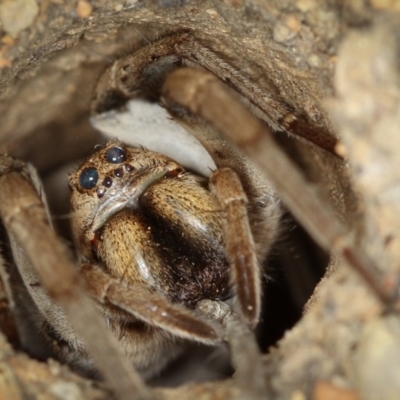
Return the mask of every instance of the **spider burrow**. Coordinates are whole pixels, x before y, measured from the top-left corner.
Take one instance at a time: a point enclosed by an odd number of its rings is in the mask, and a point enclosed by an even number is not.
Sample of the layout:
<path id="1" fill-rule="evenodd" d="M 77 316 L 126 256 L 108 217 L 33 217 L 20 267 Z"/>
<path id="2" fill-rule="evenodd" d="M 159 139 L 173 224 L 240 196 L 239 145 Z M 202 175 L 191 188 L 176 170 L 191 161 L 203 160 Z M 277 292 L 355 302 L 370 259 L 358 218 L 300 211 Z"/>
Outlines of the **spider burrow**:
<path id="1" fill-rule="evenodd" d="M 236 299 L 240 327 L 256 325 L 259 317 L 261 291 L 259 262 L 265 258 L 278 231 L 281 208 L 275 189 L 312 235 L 325 248 L 335 246 L 360 272 L 377 296 L 388 305 L 390 297 L 369 274 L 369 262 L 362 252 L 339 240 L 344 236 L 342 228 L 327 209 L 315 198 L 315 194 L 296 169 L 270 138 L 268 128 L 248 112 L 216 79 L 226 83 L 258 109 L 258 115 L 274 129 L 298 135 L 334 154 L 336 140 L 303 120 L 283 101 L 262 90 L 187 32 L 168 36 L 114 63 L 101 77 L 95 92 L 92 109 L 96 113 L 111 109 L 133 97 L 160 98 L 179 122 L 194 134 L 210 155 L 217 168 L 208 181 L 189 173 L 172 159 L 156 153 L 130 148 L 116 141 L 108 143 L 87 160 L 69 180 L 72 188 L 73 228 L 76 246 L 82 257 L 80 279 L 74 270 L 67 252 L 50 229 L 38 186 L 34 190 L 29 181 L 37 182 L 33 172 L 18 161 L 5 157 L 2 162 L 1 183 L 7 195 L 0 195 L 0 211 L 5 225 L 10 233 L 13 253 L 27 287 L 50 328 L 52 336 L 59 339 L 59 352 L 70 363 L 80 363 L 90 369 L 99 368 L 121 399 L 134 391 L 146 399 L 152 395 L 121 354 L 121 349 L 144 374 L 157 371 L 181 350 L 181 338 L 211 344 L 220 342 L 225 335 L 231 344 L 232 358 L 238 360 L 238 348 L 226 321 L 221 325 L 203 318 L 190 309 L 207 299 L 221 300 L 233 293 Z M 37 241 L 26 242 L 27 228 L 25 220 L 36 221 L 35 229 L 47 237 L 37 255 Z M 106 331 L 78 283 L 84 279 L 86 289 L 105 319 L 113 335 Z M 233 145 L 221 138 L 220 133 L 227 136 L 253 158 L 259 169 Z M 189 61 L 212 73 L 192 69 L 170 72 Z M 251 380 L 261 377 L 250 370 L 240 379 Z M 11 199 L 18 198 L 17 191 L 25 190 L 26 196 L 15 205 Z M 199 264 L 191 265 L 198 252 L 206 253 Z M 222 118 L 215 115 L 216 104 L 222 111 Z M 202 268 L 199 281 L 191 279 Z M 38 285 L 33 265 L 43 286 Z M 163 229 L 174 239 L 167 241 Z M 63 310 L 54 305 L 53 299 L 61 304 Z M 176 238 L 185 237 L 184 245 Z M 235 362 L 236 369 L 240 370 L 240 362 Z"/>

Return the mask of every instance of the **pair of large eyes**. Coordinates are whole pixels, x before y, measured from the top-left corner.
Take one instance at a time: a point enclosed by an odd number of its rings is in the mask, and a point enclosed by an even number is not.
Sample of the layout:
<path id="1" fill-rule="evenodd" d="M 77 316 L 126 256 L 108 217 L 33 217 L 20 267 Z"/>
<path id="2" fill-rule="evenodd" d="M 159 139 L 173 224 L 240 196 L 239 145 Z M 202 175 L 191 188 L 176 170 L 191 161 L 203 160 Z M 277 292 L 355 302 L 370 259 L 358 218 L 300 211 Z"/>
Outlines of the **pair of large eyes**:
<path id="1" fill-rule="evenodd" d="M 82 188 L 86 189 L 90 189 L 94 188 L 97 184 L 99 177 L 98 171 L 94 168 L 89 167 L 84 169 L 81 173 L 79 177 L 79 183 Z M 118 164 L 123 163 L 126 159 L 126 154 L 124 150 L 120 148 L 116 147 L 112 147 L 107 150 L 105 154 L 105 159 L 110 163 L 114 164 Z"/>

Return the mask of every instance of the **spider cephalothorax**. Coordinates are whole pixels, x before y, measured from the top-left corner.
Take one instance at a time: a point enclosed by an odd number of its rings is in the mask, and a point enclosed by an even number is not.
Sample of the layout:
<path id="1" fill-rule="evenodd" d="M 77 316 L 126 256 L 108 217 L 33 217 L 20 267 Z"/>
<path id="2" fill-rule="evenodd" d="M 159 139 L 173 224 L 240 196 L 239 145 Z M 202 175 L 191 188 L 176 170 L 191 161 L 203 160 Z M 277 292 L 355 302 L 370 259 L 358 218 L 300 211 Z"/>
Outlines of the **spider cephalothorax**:
<path id="1" fill-rule="evenodd" d="M 227 296 L 229 283 L 227 262 L 222 234 L 223 211 L 208 189 L 205 179 L 185 171 L 179 164 L 160 154 L 140 149 L 130 148 L 118 142 L 111 142 L 93 155 L 70 177 L 72 222 L 76 246 L 86 260 L 103 262 L 112 277 L 119 278 L 133 285 L 140 285 L 167 297 L 172 301 L 192 307 L 201 299 L 221 299 Z"/>

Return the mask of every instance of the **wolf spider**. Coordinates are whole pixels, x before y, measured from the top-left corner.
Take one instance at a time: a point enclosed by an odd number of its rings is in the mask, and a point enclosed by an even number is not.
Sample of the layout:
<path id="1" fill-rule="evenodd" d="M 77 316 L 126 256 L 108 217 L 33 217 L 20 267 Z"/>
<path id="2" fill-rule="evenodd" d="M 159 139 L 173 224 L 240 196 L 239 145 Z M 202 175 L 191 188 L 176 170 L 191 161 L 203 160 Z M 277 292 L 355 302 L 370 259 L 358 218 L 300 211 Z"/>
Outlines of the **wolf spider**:
<path id="1" fill-rule="evenodd" d="M 234 366 L 237 370 L 236 378 L 247 382 L 252 398 L 262 397 L 265 386 L 259 354 L 249 329 L 257 324 L 260 313 L 260 264 L 277 234 L 281 210 L 276 192 L 322 248 L 338 250 L 357 270 L 380 299 L 387 304 L 392 300 L 371 275 L 369 258 L 343 240 L 344 232 L 326 205 L 322 206 L 313 190 L 275 142 L 267 125 L 250 113 L 240 100 L 244 98 L 261 118 L 275 131 L 283 131 L 308 141 L 335 155 L 336 139 L 304 120 L 282 100 L 258 87 L 199 41 L 189 31 L 165 37 L 116 62 L 103 73 L 96 88 L 92 106 L 93 113 L 100 113 L 118 107 L 129 99 L 139 97 L 161 101 L 178 122 L 193 134 L 209 153 L 217 168 L 207 180 L 186 172 L 182 166 L 161 154 L 130 148 L 117 141 L 109 142 L 88 159 L 69 179 L 72 190 L 72 222 L 75 244 L 81 255 L 82 263 L 77 274 L 68 251 L 51 228 L 40 183 L 32 167 L 7 156 L 1 158 L 1 175 L 0 214 L 9 235 L 14 260 L 34 301 L 44 317 L 46 331 L 56 342 L 59 356 L 68 362 L 90 370 L 100 370 L 119 398 L 127 398 L 134 392 L 138 397 L 151 398 L 151 393 L 123 354 L 144 374 L 156 372 L 180 351 L 182 338 L 212 345 L 228 339 Z M 221 302 L 231 294 L 235 297 L 234 313 Z M 137 269 L 126 269 L 133 263 Z M 110 330 L 104 329 L 104 318 Z M 130 209 L 141 210 L 133 214 Z"/>

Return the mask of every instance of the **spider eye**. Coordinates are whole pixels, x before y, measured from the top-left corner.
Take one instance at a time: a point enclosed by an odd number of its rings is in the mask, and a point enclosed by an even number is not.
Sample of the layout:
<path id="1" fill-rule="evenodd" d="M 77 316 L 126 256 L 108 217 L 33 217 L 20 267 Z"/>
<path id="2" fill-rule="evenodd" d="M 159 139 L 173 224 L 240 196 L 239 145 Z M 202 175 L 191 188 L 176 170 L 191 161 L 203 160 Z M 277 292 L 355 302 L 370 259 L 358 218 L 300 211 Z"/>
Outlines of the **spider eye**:
<path id="1" fill-rule="evenodd" d="M 94 168 L 85 168 L 81 173 L 79 177 L 79 182 L 82 188 L 87 189 L 91 189 L 95 187 L 99 178 L 97 170 Z"/>
<path id="2" fill-rule="evenodd" d="M 106 160 L 111 163 L 116 164 L 123 163 L 126 159 L 126 154 L 124 150 L 120 148 L 116 147 L 112 147 L 106 151 Z"/>

